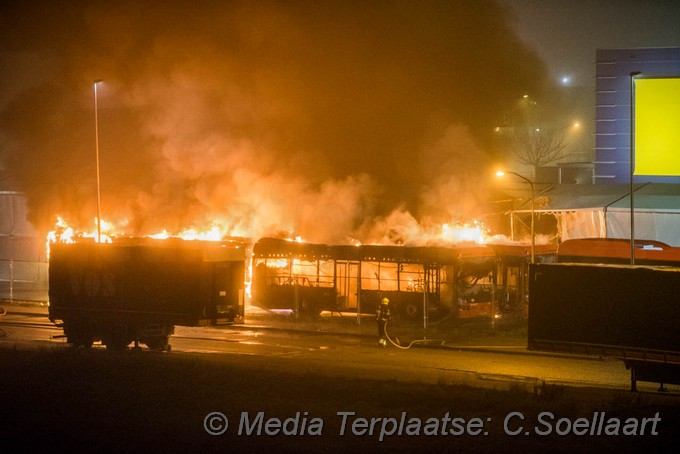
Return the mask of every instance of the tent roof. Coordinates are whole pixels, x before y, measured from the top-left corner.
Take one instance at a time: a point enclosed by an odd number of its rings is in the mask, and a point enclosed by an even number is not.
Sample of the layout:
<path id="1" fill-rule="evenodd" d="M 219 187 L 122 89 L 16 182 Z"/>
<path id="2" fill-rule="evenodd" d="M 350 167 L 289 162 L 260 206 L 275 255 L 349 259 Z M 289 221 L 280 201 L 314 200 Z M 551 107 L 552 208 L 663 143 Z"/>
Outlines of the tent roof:
<path id="1" fill-rule="evenodd" d="M 535 211 L 544 213 L 586 210 L 593 210 L 630 211 L 630 184 L 602 184 L 596 185 L 564 184 L 553 186 L 536 195 Z M 671 212 L 680 212 L 680 184 L 648 183 L 634 184 L 634 202 L 636 211 Z M 530 200 L 523 205 L 516 212 L 530 212 Z"/>
<path id="2" fill-rule="evenodd" d="M 642 186 L 634 191 L 634 204 L 636 210 L 660 212 L 680 212 L 680 184 L 670 184 L 650 183 Z M 614 202 L 608 206 L 609 211 L 618 210 L 630 211 L 630 196 L 628 192 L 624 198 Z"/>

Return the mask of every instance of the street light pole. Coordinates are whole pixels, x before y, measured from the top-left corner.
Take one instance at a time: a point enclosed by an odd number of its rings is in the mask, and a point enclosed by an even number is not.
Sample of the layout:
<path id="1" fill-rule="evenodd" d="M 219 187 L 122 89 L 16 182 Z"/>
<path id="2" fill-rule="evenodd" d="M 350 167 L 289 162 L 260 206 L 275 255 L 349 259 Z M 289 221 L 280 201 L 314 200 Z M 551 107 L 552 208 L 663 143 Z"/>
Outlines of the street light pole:
<path id="1" fill-rule="evenodd" d="M 509 172 L 498 171 L 496 176 L 502 176 L 506 173 L 514 175 L 525 181 L 530 184 L 531 192 L 531 223 L 530 227 L 531 243 L 531 263 L 534 264 L 535 262 L 535 192 L 534 183 L 529 179 L 515 172 L 507 171 Z"/>
<path id="2" fill-rule="evenodd" d="M 103 81 L 100 79 L 95 79 L 94 84 L 95 121 L 95 137 L 96 159 L 96 172 L 97 194 L 97 242 L 101 244 L 101 203 L 100 180 L 99 146 L 98 119 L 98 106 L 97 85 Z"/>
<path id="3" fill-rule="evenodd" d="M 634 243 L 635 239 L 634 204 L 634 135 L 634 78 L 641 73 L 638 71 L 634 71 L 629 74 L 630 76 L 630 176 L 630 255 L 630 261 L 631 265 L 635 265 L 635 252 Z"/>

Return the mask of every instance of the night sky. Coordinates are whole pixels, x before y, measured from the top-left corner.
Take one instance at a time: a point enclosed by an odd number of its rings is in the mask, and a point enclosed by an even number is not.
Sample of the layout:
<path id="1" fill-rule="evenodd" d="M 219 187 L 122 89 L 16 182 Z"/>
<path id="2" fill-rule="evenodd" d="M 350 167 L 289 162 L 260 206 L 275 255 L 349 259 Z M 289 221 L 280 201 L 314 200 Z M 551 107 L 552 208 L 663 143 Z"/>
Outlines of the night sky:
<path id="1" fill-rule="evenodd" d="M 586 86 L 592 91 L 595 86 L 595 49 L 613 48 L 680 47 L 680 3 L 674 0 L 574 0 L 567 2 L 555 0 L 502 0 L 513 8 L 517 18 L 516 29 L 519 36 L 533 48 L 546 63 L 555 81 L 567 75 L 572 85 Z"/>
<path id="2" fill-rule="evenodd" d="M 405 225 L 465 221 L 482 214 L 489 167 L 507 158 L 507 151 L 494 139 L 494 127 L 513 123 L 520 98 L 528 92 L 545 107 L 545 121 L 551 121 L 572 104 L 554 76 L 577 61 L 580 68 L 594 67 L 594 48 L 586 63 L 574 51 L 558 53 L 539 37 L 552 30 L 559 49 L 581 48 L 586 36 L 568 43 L 559 30 L 581 30 L 567 23 L 559 29 L 547 25 L 546 5 L 577 2 L 446 0 L 421 2 L 307 1 L 238 2 L 234 1 L 6 2 L 0 7 L 0 188 L 26 192 L 35 226 L 46 231 L 59 213 L 74 225 L 89 226 L 96 212 L 94 79 L 104 79 L 98 90 L 99 144 L 103 219 L 123 225 L 127 234 L 138 235 L 216 224 L 236 235 L 258 237 L 284 231 L 316 241 L 381 238 L 391 223 Z M 640 41 L 640 47 L 667 40 L 659 31 L 655 42 Z"/>

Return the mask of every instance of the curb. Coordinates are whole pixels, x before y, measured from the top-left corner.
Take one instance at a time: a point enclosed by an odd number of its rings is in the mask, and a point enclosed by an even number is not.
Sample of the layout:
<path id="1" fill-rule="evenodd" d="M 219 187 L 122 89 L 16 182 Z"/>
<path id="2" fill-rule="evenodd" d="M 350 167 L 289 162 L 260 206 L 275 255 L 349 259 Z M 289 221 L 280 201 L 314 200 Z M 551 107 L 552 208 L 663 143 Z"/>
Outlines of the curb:
<path id="1" fill-rule="evenodd" d="M 525 345 L 462 345 L 453 343 L 446 339 L 430 338 L 429 342 L 413 344 L 413 348 L 451 350 L 519 355 L 549 356 L 558 357 L 579 357 L 592 360 L 600 360 L 599 356 L 571 355 L 547 352 L 528 351 Z M 293 333 L 347 336 L 364 339 L 376 338 L 376 334 L 365 332 L 355 332 L 336 329 L 325 330 L 307 326 L 276 326 L 276 324 L 265 324 L 260 321 L 254 324 L 241 324 L 221 325 L 217 326 L 240 330 L 261 330 Z M 0 304 L 0 308 L 4 308 L 7 315 L 17 315 L 33 317 L 48 317 L 48 306 L 24 306 L 8 304 Z M 415 337 L 422 334 L 418 333 Z"/>
<path id="2" fill-rule="evenodd" d="M 48 307 L 32 308 L 19 306 L 5 305 L 0 305 L 0 308 L 3 308 L 6 312 L 7 315 L 18 315 L 40 317 L 48 317 Z"/>

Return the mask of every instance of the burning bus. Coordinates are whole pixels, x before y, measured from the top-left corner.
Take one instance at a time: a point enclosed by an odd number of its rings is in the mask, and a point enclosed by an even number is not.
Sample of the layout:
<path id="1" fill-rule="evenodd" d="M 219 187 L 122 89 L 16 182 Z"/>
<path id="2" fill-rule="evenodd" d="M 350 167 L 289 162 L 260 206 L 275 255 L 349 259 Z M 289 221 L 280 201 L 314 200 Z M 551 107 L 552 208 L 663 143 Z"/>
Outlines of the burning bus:
<path id="1" fill-rule="evenodd" d="M 452 317 L 464 319 L 485 317 L 492 318 L 526 316 L 526 297 L 529 251 L 526 246 L 510 245 L 471 245 L 407 247 L 403 246 L 365 245 L 360 246 L 311 244 L 264 237 L 254 245 L 252 255 L 252 304 L 270 310 L 289 311 L 297 315 L 317 315 L 324 311 L 373 315 L 382 297 L 389 298 L 393 314 L 402 319 L 427 322 Z M 537 246 L 537 260 L 550 263 L 555 257 L 555 245 Z"/>

